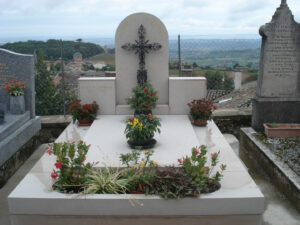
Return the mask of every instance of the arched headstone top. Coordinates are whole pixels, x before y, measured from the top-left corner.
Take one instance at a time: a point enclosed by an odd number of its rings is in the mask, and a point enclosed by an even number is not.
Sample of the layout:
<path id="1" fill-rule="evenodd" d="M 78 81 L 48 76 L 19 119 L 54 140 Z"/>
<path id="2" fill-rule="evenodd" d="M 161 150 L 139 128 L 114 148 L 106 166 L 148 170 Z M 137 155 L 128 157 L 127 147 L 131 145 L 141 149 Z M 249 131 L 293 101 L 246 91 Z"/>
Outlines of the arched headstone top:
<path id="1" fill-rule="evenodd" d="M 126 105 L 126 98 L 131 97 L 131 89 L 136 85 L 138 81 L 137 79 L 138 71 L 143 70 L 141 74 L 143 75 L 147 74 L 147 78 L 153 85 L 153 86 L 158 92 L 159 99 L 157 104 L 168 104 L 168 65 L 169 55 L 168 50 L 169 40 L 167 29 L 160 19 L 155 16 L 148 13 L 135 13 L 128 16 L 121 22 L 116 31 L 115 38 L 116 64 L 116 78 L 117 104 L 122 105 Z M 154 44 L 156 46 L 146 46 L 147 52 L 138 51 L 138 46 L 141 46 L 139 42 L 141 39 L 139 32 L 141 24 L 145 32 L 143 37 L 145 42 L 142 46 Z M 136 51 L 127 51 L 130 50 L 135 50 L 130 47 L 134 47 Z"/>

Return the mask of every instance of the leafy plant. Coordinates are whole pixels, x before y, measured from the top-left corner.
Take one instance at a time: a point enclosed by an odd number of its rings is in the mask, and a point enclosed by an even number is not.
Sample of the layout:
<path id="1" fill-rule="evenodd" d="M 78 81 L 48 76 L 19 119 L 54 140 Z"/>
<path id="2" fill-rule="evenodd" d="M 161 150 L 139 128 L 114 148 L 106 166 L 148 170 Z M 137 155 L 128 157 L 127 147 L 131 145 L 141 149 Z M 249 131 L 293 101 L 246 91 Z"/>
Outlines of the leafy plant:
<path id="1" fill-rule="evenodd" d="M 216 108 L 217 110 L 216 106 L 214 106 L 212 101 L 209 101 L 203 98 L 204 99 L 193 100 L 192 102 L 188 103 L 188 105 L 190 109 L 190 113 L 191 117 L 195 120 L 202 121 L 210 120 L 212 115 L 212 113 Z"/>
<path id="2" fill-rule="evenodd" d="M 141 112 L 144 111 L 151 110 L 156 107 L 156 103 L 158 99 L 157 93 L 153 88 L 150 82 L 148 81 L 141 85 L 138 85 L 132 89 L 133 94 L 134 95 L 127 99 L 127 103 L 131 106 L 131 108 Z"/>
<path id="3" fill-rule="evenodd" d="M 128 119 L 126 120 L 127 124 L 125 130 L 126 137 L 130 140 L 146 140 L 154 136 L 155 132 L 159 132 L 160 134 L 160 130 L 159 128 L 161 125 L 159 118 L 155 117 L 150 114 L 147 115 L 141 114 L 135 116 Z"/>
<path id="4" fill-rule="evenodd" d="M 142 184 L 146 183 L 150 184 L 153 180 L 155 176 L 155 170 L 158 166 L 158 163 L 154 160 L 150 159 L 153 154 L 154 150 L 148 150 L 144 152 L 143 157 L 139 150 L 134 150 L 130 153 L 120 155 L 120 159 L 122 163 L 122 164 L 127 166 L 127 168 L 123 170 L 123 174 L 121 175 L 125 178 L 127 178 L 130 180 L 128 184 L 128 190 L 133 191 L 145 192 L 144 191 L 142 185 Z"/>
<path id="5" fill-rule="evenodd" d="M 8 93 L 6 94 L 8 94 L 12 96 L 20 96 L 24 95 L 24 90 L 26 86 L 26 83 L 24 82 L 18 82 L 18 80 L 16 79 L 12 79 L 14 80 L 9 80 L 9 82 L 5 82 L 3 89 Z"/>
<path id="6" fill-rule="evenodd" d="M 79 141 L 78 144 L 65 142 L 63 143 L 53 143 L 52 148 L 50 145 L 47 149 L 47 152 L 49 155 L 54 154 L 56 157 L 56 163 L 54 164 L 55 168 L 51 174 L 52 178 L 57 181 L 53 187 L 61 191 L 68 190 L 68 186 L 78 186 L 79 188 L 86 182 L 87 176 L 89 172 L 93 165 L 93 164 L 89 163 L 85 163 L 86 155 L 89 149 L 89 145 L 86 145 L 83 141 Z M 97 164 L 98 162 L 94 163 Z"/>
<path id="7" fill-rule="evenodd" d="M 192 177 L 195 182 L 203 184 L 207 183 L 209 179 L 212 179 L 219 182 L 222 176 L 222 172 L 226 169 L 226 165 L 223 164 L 220 166 L 221 172 L 217 171 L 213 177 L 212 174 L 213 170 L 214 172 L 214 167 L 217 165 L 220 152 L 214 153 L 211 154 L 211 167 L 206 166 L 207 160 L 206 153 L 207 155 L 207 150 L 205 145 L 201 145 L 200 147 L 193 147 L 192 149 L 192 153 L 191 157 L 186 156 L 186 157 L 178 159 L 179 164 L 183 167 L 185 172 L 188 176 Z"/>
<path id="8" fill-rule="evenodd" d="M 98 104 L 95 101 L 91 104 L 86 104 L 82 105 L 80 104 L 80 100 L 76 99 L 77 100 L 72 101 L 69 108 L 69 111 L 72 115 L 73 123 L 77 120 L 87 120 L 91 121 L 95 120 L 96 116 L 97 116 L 97 112 L 99 108 Z"/>
<path id="9" fill-rule="evenodd" d="M 271 128 L 276 128 L 277 126 L 277 124 L 275 123 L 267 123 L 267 127 L 268 126 Z"/>
<path id="10" fill-rule="evenodd" d="M 104 167 L 106 168 L 101 168 L 93 170 L 90 175 L 87 176 L 87 180 L 85 184 L 84 192 L 82 193 L 87 194 L 113 194 L 126 193 L 128 184 L 130 180 L 121 176 L 121 171 L 110 168 Z"/>

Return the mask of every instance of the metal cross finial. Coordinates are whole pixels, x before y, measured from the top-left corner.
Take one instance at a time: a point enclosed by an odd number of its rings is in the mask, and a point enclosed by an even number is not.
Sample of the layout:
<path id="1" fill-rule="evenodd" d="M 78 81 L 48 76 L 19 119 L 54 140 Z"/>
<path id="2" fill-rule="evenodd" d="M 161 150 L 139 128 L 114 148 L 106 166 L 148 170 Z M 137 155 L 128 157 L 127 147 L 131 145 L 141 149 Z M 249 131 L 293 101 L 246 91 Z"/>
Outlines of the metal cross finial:
<path id="1" fill-rule="evenodd" d="M 140 85 L 146 82 L 147 80 L 147 71 L 145 68 L 145 54 L 150 52 L 148 51 L 151 50 L 157 50 L 161 48 L 161 44 L 157 43 L 149 43 L 149 40 L 145 40 L 145 35 L 146 31 L 143 25 L 140 25 L 139 29 L 138 27 L 138 32 L 139 40 L 135 40 L 134 44 L 127 43 L 122 46 L 121 47 L 126 50 L 130 51 L 132 50 L 136 52 L 134 53 L 139 55 L 139 69 L 137 72 L 137 76 L 138 84 Z"/>
<path id="2" fill-rule="evenodd" d="M 281 5 L 286 5 L 287 4 L 287 0 L 281 0 Z"/>

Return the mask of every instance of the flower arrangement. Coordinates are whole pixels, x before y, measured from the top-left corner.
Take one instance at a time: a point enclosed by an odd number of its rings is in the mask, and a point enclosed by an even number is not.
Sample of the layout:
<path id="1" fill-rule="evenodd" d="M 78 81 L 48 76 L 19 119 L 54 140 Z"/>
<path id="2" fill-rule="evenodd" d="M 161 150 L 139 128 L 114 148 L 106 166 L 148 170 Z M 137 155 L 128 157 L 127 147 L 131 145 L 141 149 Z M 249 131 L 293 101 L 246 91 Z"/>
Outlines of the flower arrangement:
<path id="1" fill-rule="evenodd" d="M 140 114 L 133 117 L 128 118 L 126 122 L 126 126 L 125 131 L 126 137 L 130 142 L 135 143 L 142 146 L 145 141 L 147 142 L 148 141 L 152 139 L 156 131 L 160 133 L 160 128 L 161 124 L 159 118 L 156 117 L 151 114 L 146 115 L 144 114 Z"/>
<path id="2" fill-rule="evenodd" d="M 193 120 L 196 121 L 206 121 L 211 119 L 212 112 L 216 109 L 217 109 L 216 106 L 215 107 L 212 101 L 205 100 L 203 97 L 203 99 L 193 100 L 192 102 L 188 103 L 188 105 L 190 109 L 190 114 Z"/>
<path id="3" fill-rule="evenodd" d="M 77 120 L 86 120 L 90 122 L 94 121 L 97 115 L 97 112 L 99 108 L 98 104 L 95 101 L 91 104 L 86 104 L 82 105 L 80 104 L 80 100 L 76 99 L 77 100 L 72 101 L 69 108 L 69 111 L 72 115 L 73 123 Z"/>
<path id="4" fill-rule="evenodd" d="M 132 89 L 133 94 L 134 95 L 127 99 L 127 103 L 129 104 L 131 108 L 136 110 L 137 114 L 145 112 L 148 112 L 145 114 L 148 114 L 152 109 L 156 107 L 156 103 L 158 99 L 157 93 L 153 88 L 150 82 L 147 81 L 141 85 L 138 85 Z"/>
<path id="5" fill-rule="evenodd" d="M 215 191 L 220 188 L 219 182 L 223 176 L 222 172 L 226 169 L 226 165 L 222 164 L 220 167 L 220 172 L 215 170 L 220 152 L 211 154 L 211 166 L 206 166 L 207 162 L 207 151 L 206 146 L 203 145 L 199 147 L 193 147 L 191 156 L 178 159 L 179 167 L 172 166 L 168 167 L 158 167 L 158 163 L 154 160 L 150 159 L 154 151 L 144 151 L 145 158 L 141 158 L 141 153 L 137 151 L 133 151 L 132 153 L 124 154 L 120 156 L 123 165 L 127 165 L 127 169 L 124 169 L 123 178 L 127 178 L 131 180 L 128 183 L 127 189 L 152 195 L 152 194 L 159 195 L 166 199 L 171 198 L 196 197 L 203 193 L 207 193 Z"/>
<path id="6" fill-rule="evenodd" d="M 6 92 L 7 93 L 12 96 L 20 96 L 24 95 L 24 90 L 26 87 L 26 83 L 24 82 L 18 82 L 18 80 L 16 79 L 12 79 L 14 80 L 9 80 L 9 82 L 5 82 L 4 88 L 3 88 Z"/>
<path id="7" fill-rule="evenodd" d="M 191 156 L 188 156 L 178 159 L 179 166 L 160 167 L 157 161 L 150 159 L 154 151 L 150 150 L 142 152 L 138 150 L 134 150 L 130 153 L 120 155 L 121 163 L 127 167 L 119 169 L 107 167 L 103 168 L 97 168 L 93 167 L 99 162 L 93 163 L 85 163 L 85 158 L 89 148 L 90 147 L 81 141 L 77 145 L 74 143 L 54 143 L 52 147 L 48 146 L 47 153 L 56 155 L 56 161 L 54 165 L 56 169 L 51 173 L 51 177 L 56 181 L 53 186 L 54 190 L 67 193 L 81 192 L 85 194 L 110 194 L 141 193 L 148 195 L 158 195 L 166 199 L 171 198 L 196 197 L 203 193 L 207 193 L 215 191 L 220 188 L 219 182 L 223 176 L 222 172 L 226 169 L 226 165 L 221 165 L 219 170 L 216 169 L 220 152 L 210 154 L 210 166 L 207 166 L 208 159 L 206 146 L 193 147 Z"/>
<path id="8" fill-rule="evenodd" d="M 68 191 L 70 188 L 76 192 L 77 192 L 83 189 L 82 185 L 86 182 L 87 176 L 94 164 L 89 163 L 85 163 L 86 155 L 88 151 L 90 146 L 85 144 L 82 140 L 77 143 L 78 144 L 65 142 L 63 143 L 55 143 L 47 148 L 46 152 L 50 155 L 52 154 L 56 156 L 55 168 L 51 174 L 51 176 L 56 182 L 53 187 L 57 190 L 62 191 Z M 98 165 L 98 162 L 94 163 Z"/>

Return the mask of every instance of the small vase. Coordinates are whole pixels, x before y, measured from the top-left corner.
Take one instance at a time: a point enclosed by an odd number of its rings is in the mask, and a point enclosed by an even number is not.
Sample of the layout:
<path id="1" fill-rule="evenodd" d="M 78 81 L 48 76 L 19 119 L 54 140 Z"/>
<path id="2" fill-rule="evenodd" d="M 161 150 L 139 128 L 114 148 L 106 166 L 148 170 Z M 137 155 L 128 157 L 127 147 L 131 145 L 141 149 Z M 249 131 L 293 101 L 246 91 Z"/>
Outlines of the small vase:
<path id="1" fill-rule="evenodd" d="M 13 114 L 24 114 L 25 112 L 25 102 L 24 95 L 20 95 L 22 96 L 10 96 L 10 112 Z"/>
<path id="2" fill-rule="evenodd" d="M 77 125 L 82 126 L 91 126 L 91 125 L 93 121 L 89 120 L 78 120 L 78 122 L 79 124 Z"/>

